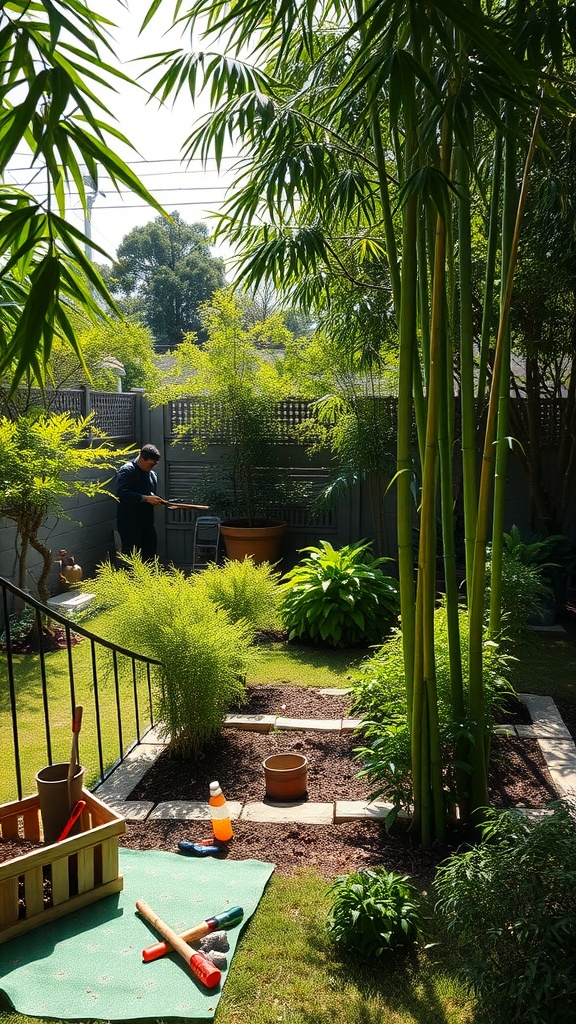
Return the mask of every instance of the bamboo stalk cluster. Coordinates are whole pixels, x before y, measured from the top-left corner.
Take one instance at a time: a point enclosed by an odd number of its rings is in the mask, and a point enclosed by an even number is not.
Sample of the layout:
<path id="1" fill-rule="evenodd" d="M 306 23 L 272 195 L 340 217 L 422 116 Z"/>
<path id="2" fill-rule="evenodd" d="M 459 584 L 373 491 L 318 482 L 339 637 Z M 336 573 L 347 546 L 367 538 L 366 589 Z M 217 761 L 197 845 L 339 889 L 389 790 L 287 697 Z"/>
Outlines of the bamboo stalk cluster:
<path id="1" fill-rule="evenodd" d="M 240 138 L 244 160 L 218 230 L 242 248 L 240 278 L 253 285 L 266 279 L 315 310 L 337 302 L 342 289 L 389 295 L 389 317 L 381 332 L 388 337 L 392 319 L 397 329 L 399 376 L 396 489 L 401 613 L 412 750 L 414 822 L 425 844 L 445 835 L 447 820 L 435 679 L 434 614 L 437 598 L 437 561 L 440 548 L 446 586 L 454 722 L 473 721 L 472 734 L 458 742 L 453 758 L 469 768 L 460 772 L 459 815 L 477 821 L 487 803 L 490 724 L 484 701 L 485 575 L 487 544 L 492 544 L 490 634 L 499 634 L 503 515 L 509 424 L 511 320 L 523 214 L 535 160 L 542 169 L 553 155 L 546 142 L 546 125 L 569 120 L 574 107 L 573 16 L 570 6 L 544 7 L 532 1 L 490 4 L 476 0 L 415 0 L 407 4 L 389 0 L 310 3 L 288 0 L 277 6 L 250 0 L 229 7 L 213 0 L 195 0 L 183 19 L 190 30 L 207 18 L 209 37 L 226 44 L 223 54 L 175 51 L 157 62 L 162 75 L 154 91 L 161 100 L 189 88 L 193 97 L 203 88 L 209 90 L 214 108 L 187 138 L 186 153 L 221 157 L 228 137 Z M 458 620 L 454 497 L 460 480 L 463 506 L 467 614 L 470 627 L 466 678 L 463 672 Z M 416 420 L 417 452 L 412 445 L 412 419 Z M 413 528 L 418 527 L 418 552 L 414 558 Z M 480 413 L 486 412 L 485 426 L 479 438 Z M 460 406 L 461 429 L 457 431 L 456 398 Z"/>

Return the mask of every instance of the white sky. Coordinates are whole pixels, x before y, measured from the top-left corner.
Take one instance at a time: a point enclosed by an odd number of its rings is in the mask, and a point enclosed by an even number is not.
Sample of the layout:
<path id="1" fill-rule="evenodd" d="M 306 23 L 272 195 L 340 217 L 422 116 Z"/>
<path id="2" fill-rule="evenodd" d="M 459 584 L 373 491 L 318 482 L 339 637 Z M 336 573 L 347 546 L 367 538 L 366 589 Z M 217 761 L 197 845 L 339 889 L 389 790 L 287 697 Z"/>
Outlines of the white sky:
<path id="1" fill-rule="evenodd" d="M 118 96 L 110 91 L 104 100 L 116 118 L 118 127 L 137 149 L 136 153 L 117 150 L 169 213 L 177 209 L 186 222 L 204 221 L 210 229 L 210 211 L 217 209 L 223 199 L 230 176 L 226 177 L 226 168 L 233 170 L 233 155 L 223 160 L 223 170 L 219 177 L 214 164 L 205 171 L 197 158 L 190 165 L 181 161 L 181 146 L 189 133 L 199 112 L 207 110 L 206 102 L 194 108 L 188 94 L 181 97 L 175 107 L 159 108 L 157 101 L 146 102 L 146 95 L 134 86 L 117 83 Z M 126 0 L 126 4 L 102 2 L 98 7 L 119 26 L 112 32 L 117 44 L 116 52 L 121 69 L 135 81 L 144 66 L 144 62 L 129 63 L 134 57 L 186 45 L 179 31 L 163 37 L 169 25 L 175 0 L 167 0 L 145 32 L 139 37 L 138 32 L 150 0 Z M 132 228 L 147 223 L 159 214 L 125 189 L 120 196 L 104 179 L 98 184 L 105 196 L 98 195 L 92 209 L 91 234 L 93 241 L 113 255 L 122 239 Z M 212 248 L 213 255 L 228 259 L 232 251 L 224 243 Z M 70 216 L 80 229 L 84 230 L 84 216 L 79 206 L 76 213 L 71 207 Z M 26 181 L 26 174 L 19 167 L 14 176 L 21 185 Z M 149 76 L 149 87 L 155 82 L 159 75 Z M 95 252 L 94 259 L 101 260 L 101 256 Z"/>
<path id="2" fill-rule="evenodd" d="M 128 87 L 122 90 L 117 107 L 111 107 L 124 133 L 137 148 L 139 156 L 126 155 L 126 159 L 167 211 L 178 210 L 184 220 L 191 222 L 201 220 L 209 224 L 209 214 L 222 202 L 229 179 L 224 172 L 219 177 L 214 164 L 210 170 L 204 170 L 198 158 L 190 164 L 181 162 L 181 147 L 199 113 L 207 111 L 207 101 L 194 108 L 188 94 L 183 94 L 175 106 L 159 107 L 157 101 L 146 102 L 146 96 L 137 89 Z M 119 25 L 114 34 L 118 41 L 117 54 L 126 73 L 135 79 L 146 64 L 142 62 L 129 63 L 132 57 L 189 44 L 179 30 L 163 36 L 168 28 L 174 0 L 164 0 L 164 4 L 142 36 L 137 35 L 150 0 L 128 0 L 128 10 L 116 3 L 112 19 Z M 122 199 L 112 190 L 105 198 L 99 196 L 94 204 L 92 214 L 92 238 L 105 248 L 115 249 L 122 238 L 132 227 L 146 223 L 157 215 L 148 208 L 133 208 L 141 202 L 129 194 Z M 226 257 L 227 248 L 221 245 L 214 253 Z M 233 167 L 234 159 L 224 159 L 224 169 Z M 146 80 L 151 87 L 156 75 Z M 195 49 L 200 41 L 194 40 Z"/>

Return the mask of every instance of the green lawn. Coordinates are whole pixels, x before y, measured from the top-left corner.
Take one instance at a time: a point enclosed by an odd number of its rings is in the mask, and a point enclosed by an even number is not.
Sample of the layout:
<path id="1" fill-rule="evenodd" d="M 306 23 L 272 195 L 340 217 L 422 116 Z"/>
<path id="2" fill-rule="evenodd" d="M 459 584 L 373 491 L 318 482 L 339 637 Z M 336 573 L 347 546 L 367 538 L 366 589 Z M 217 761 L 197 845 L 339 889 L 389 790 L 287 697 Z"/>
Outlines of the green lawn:
<path id="1" fill-rule="evenodd" d="M 513 666 L 512 681 L 517 692 L 536 693 L 564 699 L 576 703 L 576 638 L 567 634 L 567 636 L 536 635 L 531 642 L 516 649 L 513 654 L 517 660 Z"/>
<path id="2" fill-rule="evenodd" d="M 282 1020 L 294 1024 L 469 1024 L 474 1020 L 473 1007 L 453 975 L 449 949 L 439 945 L 419 955 L 418 962 L 384 961 L 381 965 L 360 963 L 335 948 L 326 930 L 326 913 L 329 903 L 326 880 L 312 871 L 291 877 L 273 876 L 258 910 L 242 936 L 216 1017 L 216 1024 L 274 1024 Z M 322 651 L 273 643 L 265 646 L 247 681 L 253 684 L 347 687 L 351 667 L 362 659 L 365 652 Z M 517 689 L 576 700 L 576 641 L 572 638 L 536 637 L 528 646 L 517 649 L 513 680 Z M 24 710 L 19 719 L 29 759 L 42 739 L 35 735 L 41 713 L 41 697 L 34 657 L 18 659 L 18 689 Z M 93 751 L 94 724 L 89 679 L 90 646 L 85 642 L 74 648 L 73 654 L 79 701 L 85 699 L 87 710 L 82 739 L 83 753 Z M 51 707 L 66 706 L 65 653 L 48 656 Z M 69 750 L 69 724 L 64 714 L 53 729 L 58 757 L 67 760 Z M 116 715 L 113 689 L 109 683 L 103 686 L 102 713 L 111 729 Z M 0 1011 L 0 1024 L 32 1024 L 31 1020 L 7 1010 Z M 2 750 L 7 728 L 6 707 L 0 707 Z M 125 697 L 130 693 L 131 679 L 124 678 Z M 112 745 L 108 755 L 113 759 L 116 755 Z"/>
<path id="3" fill-rule="evenodd" d="M 325 687 L 344 688 L 350 685 L 350 674 L 352 669 L 361 662 L 366 655 L 366 650 L 355 651 L 345 650 L 319 650 L 312 647 L 278 643 L 270 643 L 262 647 L 255 663 L 251 668 L 247 680 L 250 685 L 296 685 L 304 687 Z"/>
<path id="4" fill-rule="evenodd" d="M 17 697 L 18 719 L 18 735 L 24 796 L 35 791 L 35 774 L 46 762 L 46 737 L 40 659 L 38 655 L 19 655 L 14 657 L 14 681 Z M 80 741 L 80 758 L 86 769 L 86 783 L 89 787 L 97 781 L 99 773 L 96 720 L 96 696 L 93 684 L 91 644 L 87 639 L 72 647 L 71 658 L 76 700 L 84 709 Z M 70 757 L 71 739 L 70 696 L 67 651 L 59 651 L 45 656 L 46 684 L 53 762 L 68 761 Z M 111 766 L 120 756 L 118 733 L 118 712 L 111 654 L 103 649 L 95 649 L 104 769 Z M 0 803 L 15 799 L 14 750 L 8 696 L 8 680 L 6 659 L 3 654 L 0 658 L 0 749 L 2 753 L 2 770 L 0 774 Z M 120 714 L 124 749 L 135 740 L 134 683 L 131 660 L 118 656 Z M 148 725 L 150 721 L 148 687 L 144 670 L 138 665 L 136 676 L 140 732 Z"/>
<path id="5" fill-rule="evenodd" d="M 364 963 L 339 951 L 331 941 L 326 928 L 326 914 L 329 904 L 326 880 L 312 871 L 289 878 L 273 875 L 256 912 L 240 940 L 215 1018 L 217 1024 L 396 1024 L 469 1024 L 473 1019 L 470 1002 L 446 965 L 447 952 L 436 949 L 419 955 L 418 960 L 385 959 L 379 964 Z M 33 1024 L 33 1019 L 6 1011 L 0 1013 L 0 1024 Z M 182 984 L 194 984 L 183 973 Z"/>

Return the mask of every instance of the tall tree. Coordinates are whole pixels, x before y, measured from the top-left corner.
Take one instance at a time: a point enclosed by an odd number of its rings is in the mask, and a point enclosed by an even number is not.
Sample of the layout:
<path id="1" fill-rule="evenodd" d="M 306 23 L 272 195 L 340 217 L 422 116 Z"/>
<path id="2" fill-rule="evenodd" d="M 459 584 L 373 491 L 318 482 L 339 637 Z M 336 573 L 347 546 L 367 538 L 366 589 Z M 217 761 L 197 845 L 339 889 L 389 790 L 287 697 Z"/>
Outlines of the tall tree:
<path id="1" fill-rule="evenodd" d="M 520 229 L 535 149 L 541 140 L 540 111 L 543 102 L 551 114 L 574 109 L 573 7 L 530 0 L 500 6 L 456 0 L 415 0 L 407 5 L 396 0 L 262 3 L 254 0 L 231 6 L 217 0 L 194 0 L 184 15 L 178 2 L 174 12 L 191 30 L 207 24 L 209 38 L 225 41 L 225 53 L 175 51 L 156 59 L 162 76 L 155 91 L 161 99 L 184 89 L 209 89 L 214 108 L 186 140 L 185 153 L 221 156 L 227 137 L 241 135 L 245 160 L 221 223 L 221 230 L 245 247 L 242 276 L 252 286 L 265 279 L 297 288 L 302 296 L 326 289 L 339 256 L 334 240 L 361 247 L 372 265 L 379 260 L 382 286 L 390 291 L 389 316 L 396 318 L 399 340 L 399 402 L 397 459 L 399 559 L 405 668 L 411 736 L 414 822 L 425 844 L 443 836 L 448 808 L 444 789 L 435 674 L 434 615 L 436 592 L 437 514 L 440 507 L 449 621 L 454 732 L 462 738 L 453 759 L 466 765 L 458 798 L 462 814 L 477 819 L 486 802 L 490 721 L 483 690 L 484 580 L 496 448 L 505 445 L 510 311 Z M 500 311 L 496 339 L 484 338 L 494 351 L 478 493 L 476 456 L 472 444 L 475 403 L 471 306 L 471 188 L 489 197 L 492 183 L 497 190 L 491 212 L 499 240 Z M 464 476 L 469 613 L 469 655 L 464 673 L 459 636 L 454 565 L 452 458 L 455 443 L 454 338 L 459 332 L 466 469 Z M 421 485 L 416 581 L 412 545 L 413 409 L 417 427 Z M 501 188 L 492 177 L 491 154 L 481 149 L 482 140 L 505 137 Z M 160 0 L 154 0 L 146 20 L 153 18 Z M 242 58 L 248 49 L 253 56 L 252 67 Z M 455 310 L 460 310 L 459 331 L 455 329 Z"/>
<path id="2" fill-rule="evenodd" d="M 202 223 L 189 224 L 183 221 L 178 213 L 173 212 L 170 220 L 159 217 L 143 227 L 136 227 L 126 235 L 117 250 L 118 261 L 112 268 L 113 287 L 133 299 L 131 308 L 138 312 L 153 334 L 157 350 L 164 351 L 179 344 L 185 334 L 201 331 L 199 306 L 224 284 L 224 262 L 212 256 L 208 243 L 208 228 Z"/>

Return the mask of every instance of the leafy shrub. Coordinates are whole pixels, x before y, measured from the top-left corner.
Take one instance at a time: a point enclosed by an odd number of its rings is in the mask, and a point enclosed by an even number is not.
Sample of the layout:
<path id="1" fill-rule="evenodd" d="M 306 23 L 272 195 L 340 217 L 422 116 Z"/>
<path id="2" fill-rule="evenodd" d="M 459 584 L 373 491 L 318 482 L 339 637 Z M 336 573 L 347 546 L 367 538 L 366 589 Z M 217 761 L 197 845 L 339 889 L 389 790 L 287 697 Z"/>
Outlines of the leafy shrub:
<path id="1" fill-rule="evenodd" d="M 128 649 L 160 661 L 161 667 L 157 698 L 158 716 L 171 740 L 170 749 L 174 756 L 195 757 L 207 741 L 221 730 L 228 708 L 245 700 L 244 678 L 250 655 L 251 629 L 243 622 L 233 623 L 226 612 L 206 599 L 206 595 L 196 591 L 192 582 L 176 569 L 162 570 L 157 563 L 145 563 L 138 557 L 126 558 L 126 569 L 115 570 L 108 562 L 99 567 L 95 579 L 89 580 L 89 588 L 95 595 L 94 609 L 108 610 L 102 619 L 101 632 L 106 638 Z"/>
<path id="2" fill-rule="evenodd" d="M 193 584 L 197 592 L 206 596 L 214 605 L 225 610 L 232 621 L 238 622 L 242 620 L 257 630 L 277 628 L 278 624 L 278 607 L 279 599 L 278 582 L 280 574 L 275 572 L 267 562 L 257 565 L 248 557 L 241 561 L 225 561 L 223 566 L 212 564 L 194 578 Z"/>
<path id="3" fill-rule="evenodd" d="M 335 896 L 328 918 L 328 928 L 337 942 L 370 960 L 385 953 L 412 946 L 416 943 L 422 932 L 421 898 L 409 880 L 409 876 L 401 876 L 380 867 L 338 876 L 328 891 Z"/>
<path id="4" fill-rule="evenodd" d="M 393 810 L 386 821 L 389 826 L 401 808 L 409 809 L 412 803 L 410 738 L 401 631 L 395 630 L 375 654 L 363 662 L 353 673 L 351 712 L 362 717 L 362 733 L 366 742 L 354 751 L 363 764 L 360 775 L 367 778 L 376 786 L 371 798 L 385 795 L 393 804 Z M 444 603 L 436 609 L 434 628 L 439 727 L 443 752 L 442 760 L 448 767 L 444 778 L 447 800 L 453 799 L 456 784 L 454 759 L 445 755 L 453 751 L 457 738 L 472 733 L 473 723 L 469 715 L 461 722 L 453 722 L 452 712 L 450 667 L 446 608 Z M 486 718 L 484 725 L 488 734 L 493 726 L 493 711 L 504 703 L 513 691 L 505 676 L 510 660 L 493 640 L 485 640 L 483 654 Z M 463 679 L 468 678 L 468 616 L 462 608 L 459 618 Z"/>
<path id="5" fill-rule="evenodd" d="M 513 525 L 508 533 L 503 533 L 505 553 L 525 565 L 536 565 L 543 568 L 556 568 L 559 562 L 571 561 L 572 548 L 568 537 L 562 534 L 556 534 L 543 538 L 537 535 L 533 535 L 525 542 L 518 527 Z"/>
<path id="6" fill-rule="evenodd" d="M 448 926 L 464 977 L 478 999 L 480 1012 L 493 1024 L 562 1024 L 576 1020 L 576 806 L 557 802 L 551 815 L 534 821 L 516 811 L 490 812 L 481 844 L 468 851 L 452 855 L 438 871 L 435 886 L 438 897 L 437 910 Z"/>
<path id="7" fill-rule="evenodd" d="M 380 565 L 389 559 L 371 557 L 368 551 L 370 544 L 360 541 L 337 550 L 327 541 L 321 540 L 320 546 L 300 549 L 311 553 L 284 576 L 280 588 L 281 594 L 280 615 L 284 624 L 290 631 L 290 639 L 297 637 L 318 641 L 336 647 L 371 644 L 380 641 L 398 613 L 398 584 L 396 580 L 383 574 Z"/>
<path id="8" fill-rule="evenodd" d="M 543 603 L 552 599 L 552 592 L 544 577 L 544 568 L 533 560 L 527 561 L 519 546 L 504 548 L 502 563 L 502 624 L 504 641 L 510 643 L 525 639 L 528 632 L 528 622 L 536 616 Z M 491 562 L 488 560 L 486 568 L 486 615 L 488 616 L 490 601 L 490 580 Z"/>

